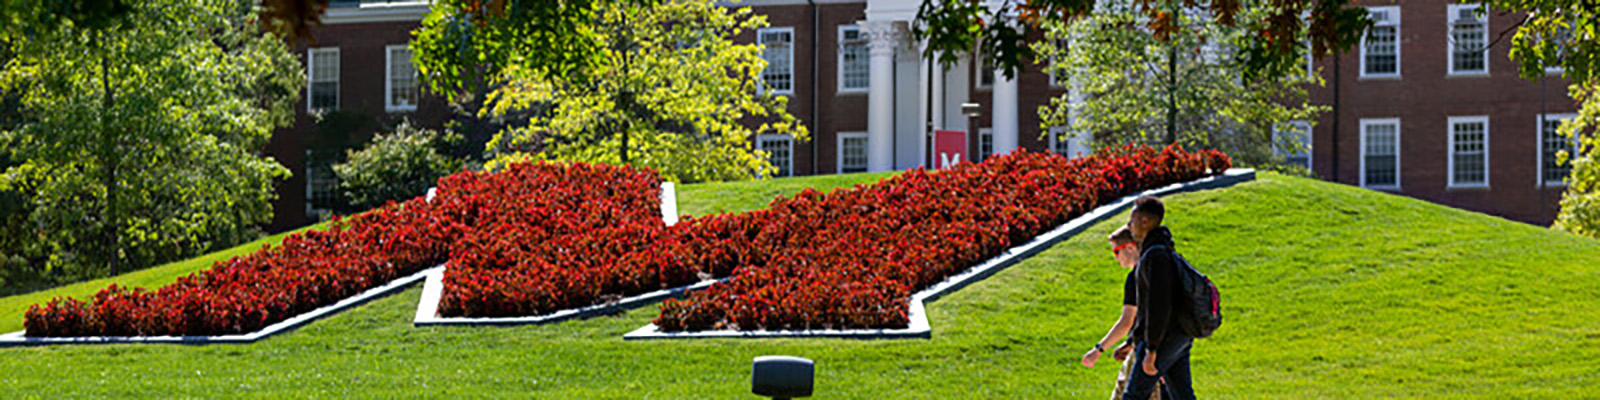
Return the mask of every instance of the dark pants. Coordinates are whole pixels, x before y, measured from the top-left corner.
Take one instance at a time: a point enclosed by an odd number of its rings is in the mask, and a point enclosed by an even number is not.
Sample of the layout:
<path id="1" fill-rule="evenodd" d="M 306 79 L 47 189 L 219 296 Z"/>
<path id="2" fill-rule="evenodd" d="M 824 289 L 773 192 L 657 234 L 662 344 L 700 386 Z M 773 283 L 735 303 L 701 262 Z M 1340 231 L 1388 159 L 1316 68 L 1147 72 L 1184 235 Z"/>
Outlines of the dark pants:
<path id="1" fill-rule="evenodd" d="M 1141 342 L 1136 348 L 1136 363 L 1124 393 L 1124 399 L 1148 399 L 1156 383 L 1165 377 L 1163 398 L 1169 400 L 1182 400 L 1195 399 L 1192 384 L 1190 366 L 1190 351 L 1193 341 L 1188 335 L 1178 332 L 1169 332 L 1165 338 L 1165 342 L 1157 349 L 1156 366 L 1158 371 L 1156 375 L 1152 376 L 1145 373 L 1142 366 L 1146 357 L 1146 346 Z"/>

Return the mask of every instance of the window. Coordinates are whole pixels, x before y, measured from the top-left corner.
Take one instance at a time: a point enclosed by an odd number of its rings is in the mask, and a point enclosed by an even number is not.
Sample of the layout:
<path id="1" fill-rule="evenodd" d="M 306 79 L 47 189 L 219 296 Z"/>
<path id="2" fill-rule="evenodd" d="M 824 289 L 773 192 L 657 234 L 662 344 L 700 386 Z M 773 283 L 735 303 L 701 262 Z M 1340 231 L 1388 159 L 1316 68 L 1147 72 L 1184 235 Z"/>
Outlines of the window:
<path id="1" fill-rule="evenodd" d="M 417 74 L 411 59 L 411 50 L 405 45 L 386 46 L 387 79 L 385 89 L 385 109 L 389 111 L 408 111 L 416 109 L 418 97 L 417 82 Z"/>
<path id="2" fill-rule="evenodd" d="M 1467 5 L 1449 4 L 1448 8 L 1449 28 L 1449 38 L 1451 42 L 1447 47 L 1449 55 L 1449 74 L 1488 74 L 1487 43 L 1487 35 L 1488 23 L 1487 18 L 1477 15 L 1480 5 Z"/>
<path id="3" fill-rule="evenodd" d="M 1556 54 L 1556 60 L 1548 61 L 1545 70 L 1546 74 L 1560 74 L 1564 72 L 1564 65 L 1562 64 L 1566 59 L 1572 43 L 1573 31 L 1570 25 L 1563 25 L 1558 27 L 1553 38 L 1546 39 L 1555 42 Z"/>
<path id="4" fill-rule="evenodd" d="M 1540 117 L 1539 126 L 1540 133 L 1539 174 L 1542 186 L 1564 186 L 1566 177 L 1570 175 L 1571 169 L 1571 158 L 1577 155 L 1578 145 L 1576 138 L 1565 137 L 1559 133 L 1558 129 L 1563 121 L 1575 118 L 1575 114 L 1551 114 Z M 1566 151 L 1569 155 L 1568 163 L 1557 165 L 1558 155 L 1560 151 Z"/>
<path id="5" fill-rule="evenodd" d="M 777 173 L 773 176 L 780 177 L 792 176 L 792 138 L 787 135 L 759 135 L 757 141 L 758 149 L 766 152 L 773 165 L 778 168 Z"/>
<path id="6" fill-rule="evenodd" d="M 339 105 L 339 74 L 340 70 L 339 59 L 340 54 L 338 48 L 314 48 L 308 50 L 307 64 L 308 100 L 308 111 L 323 111 L 337 109 Z"/>
<path id="7" fill-rule="evenodd" d="M 1448 117 L 1449 135 L 1448 186 L 1453 188 L 1468 187 L 1487 187 L 1489 183 L 1487 172 L 1489 168 L 1488 140 L 1489 136 L 1489 118 L 1485 116 L 1472 116 L 1468 117 Z"/>
<path id="8" fill-rule="evenodd" d="M 790 94 L 793 90 L 793 28 L 763 28 L 758 31 L 758 44 L 764 45 L 762 57 L 768 64 L 761 74 L 764 89 L 776 94 Z"/>
<path id="9" fill-rule="evenodd" d="M 972 157 L 973 162 L 982 162 L 987 159 L 987 157 L 993 153 L 993 136 L 991 128 L 982 128 L 979 130 L 978 143 L 978 153 Z"/>
<path id="10" fill-rule="evenodd" d="M 1070 159 L 1082 158 L 1092 154 L 1093 152 L 1089 142 L 1088 135 L 1071 131 L 1066 127 L 1058 126 L 1050 128 L 1050 139 L 1051 150 L 1056 153 L 1065 156 Z"/>
<path id="11" fill-rule="evenodd" d="M 839 161 L 838 172 L 842 173 L 865 172 L 868 168 L 868 134 L 864 132 L 848 132 L 838 134 Z"/>
<path id="12" fill-rule="evenodd" d="M 1400 73 L 1400 48 L 1399 44 L 1400 30 L 1400 10 L 1398 6 L 1370 7 L 1369 11 L 1373 24 L 1362 38 L 1361 55 L 1361 77 L 1398 77 Z"/>
<path id="13" fill-rule="evenodd" d="M 840 26 L 839 37 L 839 92 L 861 92 L 867 90 L 870 85 L 870 57 L 868 41 L 856 25 Z"/>
<path id="14" fill-rule="evenodd" d="M 1312 169 L 1313 126 L 1307 121 L 1288 121 L 1275 127 L 1274 131 L 1273 146 L 1274 154 L 1283 157 L 1286 164 L 1302 166 L 1308 169 Z"/>
<path id="15" fill-rule="evenodd" d="M 332 168 L 332 161 L 314 156 L 312 151 L 308 150 L 305 153 L 305 174 L 307 182 L 305 199 L 307 215 L 318 220 L 326 218 L 330 211 L 336 204 L 339 198 L 339 181 Z"/>
<path id="16" fill-rule="evenodd" d="M 1399 119 L 1364 119 L 1360 121 L 1361 137 L 1361 186 L 1378 189 L 1398 189 L 1400 185 L 1399 169 L 1400 165 L 1399 150 L 1400 127 Z"/>

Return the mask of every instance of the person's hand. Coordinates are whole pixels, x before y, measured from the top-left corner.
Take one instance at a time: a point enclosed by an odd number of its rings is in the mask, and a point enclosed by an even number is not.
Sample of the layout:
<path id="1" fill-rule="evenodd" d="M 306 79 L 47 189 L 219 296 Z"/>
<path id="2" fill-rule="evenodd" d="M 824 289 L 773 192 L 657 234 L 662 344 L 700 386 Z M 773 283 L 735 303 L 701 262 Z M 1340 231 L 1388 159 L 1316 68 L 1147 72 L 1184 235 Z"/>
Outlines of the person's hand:
<path id="1" fill-rule="evenodd" d="M 1125 361 L 1130 354 L 1133 350 L 1133 346 L 1129 342 L 1125 342 L 1114 350 L 1113 356 L 1116 361 L 1120 362 Z"/>
<path id="2" fill-rule="evenodd" d="M 1145 374 L 1151 376 L 1155 376 L 1158 372 L 1156 365 L 1156 353 L 1152 352 L 1147 352 L 1143 363 L 1142 364 L 1142 368 Z"/>
<path id="3" fill-rule="evenodd" d="M 1097 360 L 1102 356 L 1102 352 L 1095 348 L 1091 348 L 1083 357 L 1081 361 L 1084 366 L 1087 367 L 1092 368 Z"/>

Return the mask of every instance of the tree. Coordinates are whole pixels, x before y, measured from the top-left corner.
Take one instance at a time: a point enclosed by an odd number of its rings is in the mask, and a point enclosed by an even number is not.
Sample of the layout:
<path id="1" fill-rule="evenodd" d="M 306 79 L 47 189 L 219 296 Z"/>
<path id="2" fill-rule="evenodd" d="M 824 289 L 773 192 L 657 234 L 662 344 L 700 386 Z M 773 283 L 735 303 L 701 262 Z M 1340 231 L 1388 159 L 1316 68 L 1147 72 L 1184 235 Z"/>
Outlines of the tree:
<path id="1" fill-rule="evenodd" d="M 1293 150 L 1303 145 L 1282 137 L 1274 144 L 1274 126 L 1293 120 L 1312 120 L 1328 107 L 1308 104 L 1306 84 L 1321 84 L 1320 79 L 1307 73 L 1304 61 L 1296 65 L 1278 65 L 1245 78 L 1247 66 L 1237 53 L 1255 33 L 1244 28 L 1251 20 L 1269 15 L 1252 8 L 1238 14 L 1236 25 L 1224 25 L 1204 16 L 1204 10 L 1191 9 L 1174 20 L 1176 28 L 1163 41 L 1145 31 L 1142 21 L 1145 17 L 1133 1 L 1104 0 L 1094 15 L 1071 20 L 1045 22 L 1047 40 L 1036 44 L 1037 52 L 1056 61 L 1046 68 L 1065 79 L 1073 90 L 1039 109 L 1043 126 L 1070 126 L 1072 131 L 1093 133 L 1099 147 L 1133 142 L 1152 143 L 1180 143 L 1189 147 L 1213 147 L 1223 149 L 1247 165 L 1265 165 L 1273 162 L 1274 145 Z"/>
<path id="2" fill-rule="evenodd" d="M 775 170 L 765 155 L 751 148 L 749 137 L 762 133 L 790 134 L 798 140 L 805 140 L 808 131 L 786 112 L 786 98 L 760 92 L 760 72 L 765 66 L 759 45 L 734 43 L 735 36 L 767 25 L 765 19 L 744 8 L 719 7 L 711 0 L 669 0 L 651 6 L 631 5 L 610 8 L 601 13 L 596 26 L 603 62 L 592 69 L 585 79 L 565 79 L 513 66 L 496 78 L 507 83 L 488 96 L 489 113 L 498 114 L 532 109 L 532 117 L 527 125 L 504 130 L 490 142 L 490 151 L 498 156 L 491 167 L 510 160 L 542 159 L 635 165 L 656 168 L 668 179 L 683 181 L 725 180 L 772 174 Z M 437 9 L 429 20 L 441 18 Z M 752 128 L 745 123 L 760 123 Z"/>
<path id="3" fill-rule="evenodd" d="M 13 19 L 21 22 L 0 32 L 0 42 L 13 57 L 0 72 L 0 92 L 21 94 L 20 106 L 27 118 L 0 134 L 15 164 L 4 171 L 0 186 L 27 187 L 30 209 L 22 233 L 47 247 L 49 269 L 66 280 L 116 273 L 122 267 L 139 268 L 240 242 L 258 234 L 257 226 L 270 219 L 274 179 L 288 175 L 284 167 L 258 154 L 275 128 L 288 124 L 303 80 L 298 62 L 280 37 L 263 33 L 256 24 L 252 1 L 154 0 L 123 4 L 117 18 L 84 22 L 52 14 L 60 9 L 7 7 Z"/>
<path id="4" fill-rule="evenodd" d="M 1146 34 L 1163 41 L 1180 29 L 1181 9 L 1204 9 L 1216 24 L 1226 27 L 1238 27 L 1255 34 L 1244 38 L 1236 44 L 1248 77 L 1255 78 L 1258 71 L 1268 71 L 1299 63 L 1302 48 L 1309 40 L 1314 55 L 1320 56 L 1342 51 L 1357 43 L 1370 23 L 1363 8 L 1347 7 L 1349 0 L 1267 0 L 1249 3 L 1239 0 L 1131 0 L 1131 11 L 1141 13 Z M 952 66 L 961 55 L 977 47 L 999 69 L 1011 77 L 1035 56 L 1025 36 L 1015 29 L 1037 29 L 1047 22 L 1066 22 L 1100 13 L 1103 0 L 1009 0 L 989 8 L 974 0 L 923 0 L 913 32 L 919 40 L 928 39 L 927 55 Z M 1260 15 L 1252 18 L 1238 18 L 1239 14 L 1246 11 Z"/>
<path id="5" fill-rule="evenodd" d="M 422 195 L 441 177 L 448 175 L 461 168 L 463 163 L 446 155 L 455 144 L 461 140 L 460 136 L 415 128 L 408 121 L 404 121 L 390 134 L 380 134 L 359 151 L 349 151 L 347 161 L 332 167 L 338 176 L 341 189 L 353 208 L 363 210 L 381 206 L 390 201 L 402 201 Z"/>

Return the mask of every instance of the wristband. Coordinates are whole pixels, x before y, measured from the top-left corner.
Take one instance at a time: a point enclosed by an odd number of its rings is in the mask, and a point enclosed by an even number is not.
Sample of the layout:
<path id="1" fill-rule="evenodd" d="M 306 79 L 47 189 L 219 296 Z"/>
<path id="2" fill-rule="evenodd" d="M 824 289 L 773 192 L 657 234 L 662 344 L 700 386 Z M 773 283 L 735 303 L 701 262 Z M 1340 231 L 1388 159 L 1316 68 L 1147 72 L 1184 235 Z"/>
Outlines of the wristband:
<path id="1" fill-rule="evenodd" d="M 1099 352 L 1104 353 L 1105 351 L 1102 346 L 1100 342 L 1096 342 L 1093 348 Z"/>

